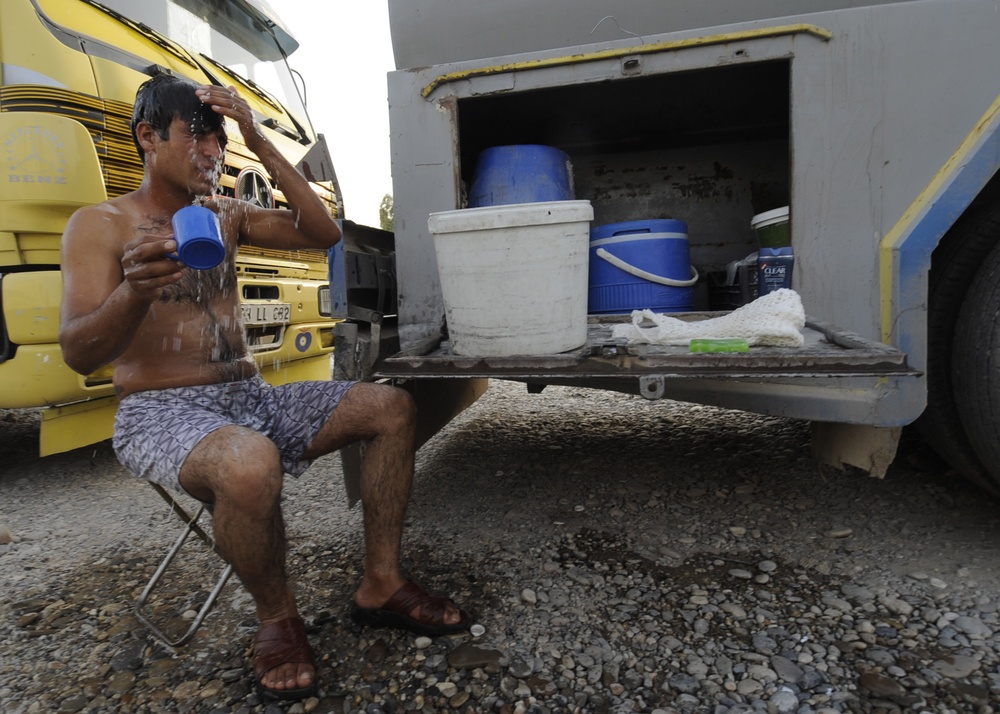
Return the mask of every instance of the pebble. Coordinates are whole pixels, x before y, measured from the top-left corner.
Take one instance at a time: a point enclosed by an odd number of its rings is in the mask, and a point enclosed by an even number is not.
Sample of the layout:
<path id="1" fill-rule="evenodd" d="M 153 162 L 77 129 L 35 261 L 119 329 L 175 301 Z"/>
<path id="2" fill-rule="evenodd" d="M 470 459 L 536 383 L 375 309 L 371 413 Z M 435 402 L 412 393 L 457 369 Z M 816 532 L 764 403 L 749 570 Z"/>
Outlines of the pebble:
<path id="1" fill-rule="evenodd" d="M 891 678 L 875 672 L 866 672 L 861 675 L 860 682 L 861 686 L 869 691 L 877 697 L 882 698 L 898 699 L 906 694 L 906 688 Z"/>
<path id="2" fill-rule="evenodd" d="M 961 679 L 967 677 L 981 666 L 980 662 L 972 657 L 964 655 L 951 655 L 935 661 L 932 665 L 933 670 L 945 677 L 952 679 Z"/>
<path id="3" fill-rule="evenodd" d="M 993 634 L 993 630 L 987 626 L 977 617 L 965 616 L 958 616 L 953 621 L 953 626 L 960 631 L 974 638 L 985 639 Z"/>
<path id="4" fill-rule="evenodd" d="M 472 669 L 485 668 L 499 663 L 503 656 L 503 652 L 499 649 L 482 647 L 467 643 L 462 643 L 449 652 L 447 657 L 448 665 L 456 669 Z"/>
<path id="5" fill-rule="evenodd" d="M 880 480 L 819 470 L 807 459 L 808 424 L 712 408 L 550 387 L 529 395 L 522 385 L 501 383 L 420 451 L 404 546 L 407 569 L 417 581 L 474 611 L 477 621 L 470 635 L 426 637 L 356 627 L 342 612 L 360 576 L 362 515 L 328 490 L 340 477 L 339 457 L 324 457 L 304 476 L 286 484 L 286 518 L 297 593 L 319 661 L 320 692 L 306 701 L 280 705 L 260 699 L 247 668 L 249 644 L 255 631 L 251 602 L 234 578 L 193 642 L 175 651 L 154 640 L 132 611 L 132 603 L 178 528 L 147 486 L 124 477 L 107 449 L 95 462 L 75 456 L 45 478 L 0 479 L 4 525 L 19 537 L 0 547 L 0 569 L 11 584 L 0 596 L 0 710 L 7 714 L 90 711 L 387 714 L 398 712 L 741 714 L 822 714 L 974 711 L 978 714 L 1000 713 L 999 565 L 992 556 L 995 545 L 961 537 L 965 526 L 981 537 L 995 521 L 995 504 L 926 469 Z M 166 618 L 197 610 L 216 560 L 196 543 L 153 607 Z"/>
<path id="6" fill-rule="evenodd" d="M 767 706 L 768 714 L 792 714 L 798 710 L 799 706 L 799 700 L 794 692 L 786 688 L 782 688 L 769 698 Z"/>
<path id="7" fill-rule="evenodd" d="M 849 528 L 836 528 L 830 530 L 825 533 L 826 537 L 834 539 L 842 539 L 850 537 L 853 533 L 853 529 Z"/>

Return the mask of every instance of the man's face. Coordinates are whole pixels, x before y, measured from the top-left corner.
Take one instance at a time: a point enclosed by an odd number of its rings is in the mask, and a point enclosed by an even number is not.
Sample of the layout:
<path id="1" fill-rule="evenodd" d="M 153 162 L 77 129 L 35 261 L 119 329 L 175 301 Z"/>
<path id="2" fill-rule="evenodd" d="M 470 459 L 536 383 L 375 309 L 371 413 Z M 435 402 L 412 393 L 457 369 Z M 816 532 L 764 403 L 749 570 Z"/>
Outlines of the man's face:
<path id="1" fill-rule="evenodd" d="M 223 169 L 227 139 L 224 128 L 220 127 L 214 130 L 202 130 L 187 120 L 176 117 L 170 125 L 167 141 L 157 139 L 157 150 L 154 156 L 157 170 L 167 174 L 176 182 L 182 184 L 194 195 L 209 195 L 215 192 Z"/>

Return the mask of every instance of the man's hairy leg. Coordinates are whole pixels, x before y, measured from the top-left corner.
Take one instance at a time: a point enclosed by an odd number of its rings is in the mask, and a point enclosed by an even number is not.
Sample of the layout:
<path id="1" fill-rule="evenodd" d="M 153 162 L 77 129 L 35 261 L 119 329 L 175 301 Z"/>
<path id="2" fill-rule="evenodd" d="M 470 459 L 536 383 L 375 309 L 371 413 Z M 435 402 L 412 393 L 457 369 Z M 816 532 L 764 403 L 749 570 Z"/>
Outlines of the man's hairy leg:
<path id="1" fill-rule="evenodd" d="M 408 393 L 398 390 L 386 395 L 378 395 L 379 400 L 372 404 L 371 418 L 377 434 L 366 442 L 361 468 L 361 496 L 364 512 L 364 525 L 366 545 L 365 570 L 360 589 L 361 594 L 370 589 L 376 593 L 379 605 L 394 594 L 405 582 L 400 571 L 400 554 L 404 519 L 411 491 L 414 468 L 415 406 Z"/>
<path id="2" fill-rule="evenodd" d="M 264 625 L 298 615 L 295 599 L 288 582 L 285 565 L 286 551 L 285 529 L 280 503 L 283 474 L 277 449 L 269 439 L 243 427 L 225 427 L 209 434 L 190 454 L 180 474 L 181 484 L 192 496 L 212 504 L 213 528 L 217 546 L 254 599 L 260 624 Z M 265 675 L 261 683 L 268 688 L 289 689 L 310 686 L 315 676 L 312 666 L 290 663 L 276 668 Z"/>
<path id="3" fill-rule="evenodd" d="M 347 392 L 306 453 L 306 458 L 314 458 L 359 440 L 366 441 L 361 468 L 361 495 L 366 545 L 364 574 L 355 595 L 355 602 L 362 607 L 381 607 L 406 583 L 400 568 L 400 556 L 403 525 L 413 479 L 415 452 L 416 406 L 408 392 L 385 385 L 359 382 Z M 450 607 L 444 618 L 449 625 L 462 619 L 458 608 Z M 419 607 L 410 616 L 419 617 Z"/>

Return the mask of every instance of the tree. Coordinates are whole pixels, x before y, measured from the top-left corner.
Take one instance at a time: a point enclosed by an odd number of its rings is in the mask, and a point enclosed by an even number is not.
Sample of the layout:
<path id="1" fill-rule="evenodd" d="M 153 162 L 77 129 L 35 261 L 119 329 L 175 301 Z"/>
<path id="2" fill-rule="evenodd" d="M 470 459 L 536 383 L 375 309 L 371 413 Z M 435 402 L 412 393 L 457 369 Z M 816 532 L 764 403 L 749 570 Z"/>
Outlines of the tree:
<path id="1" fill-rule="evenodd" d="M 393 196 L 390 194 L 385 194 L 380 204 L 379 211 L 379 218 L 380 228 L 387 231 L 394 231 L 394 209 Z"/>

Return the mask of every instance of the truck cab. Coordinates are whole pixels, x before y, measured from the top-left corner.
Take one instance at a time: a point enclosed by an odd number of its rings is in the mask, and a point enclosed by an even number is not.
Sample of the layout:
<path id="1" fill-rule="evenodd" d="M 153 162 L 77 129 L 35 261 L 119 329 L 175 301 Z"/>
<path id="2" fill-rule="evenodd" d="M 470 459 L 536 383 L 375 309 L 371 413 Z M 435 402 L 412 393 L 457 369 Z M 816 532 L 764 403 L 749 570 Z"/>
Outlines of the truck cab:
<path id="1" fill-rule="evenodd" d="M 217 2 L 49 0 L 12 0 L 0 6 L 0 56 L 4 65 L 0 94 L 0 130 L 6 154 L 0 218 L 0 409 L 39 409 L 42 414 L 40 454 L 56 453 L 110 438 L 116 406 L 109 367 L 87 376 L 76 375 L 64 362 L 57 341 L 61 287 L 59 260 L 61 236 L 67 219 L 76 209 L 137 189 L 144 172 L 130 133 L 132 104 L 138 85 L 156 73 L 172 73 L 203 83 L 237 87 L 253 109 L 264 132 L 307 177 L 334 217 L 343 214 L 340 193 L 324 137 L 315 133 L 286 60 L 298 44 L 264 3 L 250 1 Z M 266 379 L 273 382 L 330 377 L 333 331 L 325 251 L 269 251 L 247 247 L 240 250 L 237 266 L 247 340 Z M 232 127 L 219 193 L 268 207 L 284 206 L 284 198 L 255 158 L 242 144 L 238 128 Z"/>

